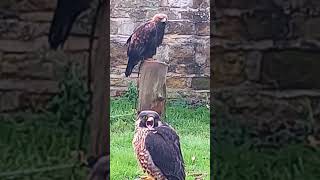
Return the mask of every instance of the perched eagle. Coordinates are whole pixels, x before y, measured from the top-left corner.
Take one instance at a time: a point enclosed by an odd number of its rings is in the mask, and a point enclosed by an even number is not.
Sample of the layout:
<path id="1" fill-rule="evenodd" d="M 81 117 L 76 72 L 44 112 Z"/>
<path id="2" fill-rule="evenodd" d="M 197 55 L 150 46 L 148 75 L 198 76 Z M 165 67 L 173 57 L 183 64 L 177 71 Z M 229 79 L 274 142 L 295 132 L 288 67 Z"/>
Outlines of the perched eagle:
<path id="1" fill-rule="evenodd" d="M 126 43 L 128 47 L 127 51 L 128 61 L 127 67 L 125 72 L 125 76 L 127 77 L 132 73 L 132 69 L 133 69 L 135 65 L 137 65 L 139 61 L 142 61 L 146 59 L 151 58 L 156 54 L 157 47 L 161 44 L 164 36 L 165 28 L 166 23 L 168 19 L 167 15 L 163 14 L 156 14 L 153 18 L 144 24 L 135 29 L 131 36 L 128 39 Z"/>
<path id="2" fill-rule="evenodd" d="M 81 12 L 82 12 L 88 8 L 89 8 L 91 0 L 58 0 L 57 2 L 57 6 L 55 10 L 52 22 L 50 27 L 49 34 L 49 38 L 48 40 L 51 48 L 56 49 L 61 45 L 62 47 L 67 38 L 74 22 Z"/>
<path id="3" fill-rule="evenodd" d="M 134 148 L 135 153 L 140 165 L 143 169 L 149 175 L 149 179 L 164 180 L 185 180 L 184 162 L 181 151 L 180 146 L 179 137 L 173 128 L 171 128 L 167 123 L 161 122 L 160 117 L 158 113 L 154 111 L 141 111 L 137 118 L 134 138 L 132 143 Z"/>

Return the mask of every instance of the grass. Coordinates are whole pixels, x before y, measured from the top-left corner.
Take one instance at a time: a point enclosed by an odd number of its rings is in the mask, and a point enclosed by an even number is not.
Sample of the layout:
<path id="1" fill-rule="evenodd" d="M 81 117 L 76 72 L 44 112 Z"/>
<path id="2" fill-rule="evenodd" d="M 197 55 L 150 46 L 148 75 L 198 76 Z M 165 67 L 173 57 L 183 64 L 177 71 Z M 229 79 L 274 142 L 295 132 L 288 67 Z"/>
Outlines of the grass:
<path id="1" fill-rule="evenodd" d="M 180 136 L 183 156 L 184 157 L 187 176 L 187 180 L 193 180 L 196 178 L 191 174 L 203 174 L 204 179 L 209 179 L 210 175 L 210 139 L 210 128 L 209 109 L 203 106 L 197 107 L 189 107 L 182 104 L 173 103 L 169 103 L 166 110 L 167 122 L 175 128 Z M 131 143 L 134 135 L 134 122 L 135 118 L 133 114 L 125 117 L 115 117 L 111 119 L 111 135 L 110 133 L 111 143 L 110 147 L 111 154 L 110 156 L 111 162 L 110 173 L 111 179 L 133 179 L 137 178 L 143 174 L 136 160 Z M 118 99 L 114 99 L 111 104 L 111 116 L 132 113 L 135 109 L 133 104 L 125 98 Z M 195 157 L 194 161 L 191 159 Z"/>
<path id="2" fill-rule="evenodd" d="M 189 174 L 199 173 L 207 175 L 203 178 L 208 180 L 210 175 L 215 175 L 224 180 L 304 180 L 320 180 L 320 150 L 306 147 L 300 142 L 293 140 L 284 146 L 273 148 L 254 148 L 255 141 L 249 135 L 251 130 L 236 123 L 236 121 L 217 116 L 217 126 L 215 131 L 217 142 L 209 141 L 209 112 L 205 106 L 192 106 L 182 101 L 175 101 L 167 104 L 167 120 L 177 131 L 181 139 L 182 150 L 186 165 L 187 179 L 196 179 Z M 87 100 L 86 88 L 82 86 L 80 80 L 69 74 L 66 79 L 61 85 L 62 93 L 51 100 L 48 106 L 49 110 L 36 115 L 28 112 L 5 118 L 0 118 L 0 179 L 29 180 L 62 180 L 85 179 L 87 169 L 81 168 L 72 169 L 68 168 L 52 171 L 31 173 L 27 175 L 18 175 L 16 172 L 76 163 L 73 151 L 77 149 L 81 119 L 86 118 Z M 134 123 L 134 100 L 138 97 L 135 88 L 131 87 L 126 95 L 121 98 L 113 99 L 111 103 L 111 179 L 135 179 L 143 174 L 136 161 L 131 143 L 133 137 Z M 214 153 L 211 157 L 213 164 L 210 174 L 209 149 L 210 144 Z M 1 176 L 5 172 L 14 172 L 17 176 Z M 281 139 L 288 139 L 285 134 L 280 134 Z M 312 126 L 306 124 L 306 128 Z"/>
<path id="3" fill-rule="evenodd" d="M 43 172 L 31 173 L 27 175 L 21 175 L 20 173 L 25 170 L 30 171 L 36 170 L 39 168 L 51 168 L 55 166 L 66 165 L 71 165 L 76 162 L 76 159 L 72 152 L 77 149 L 78 137 L 78 128 L 71 129 L 68 127 L 62 127 L 53 122 L 48 121 L 48 116 L 44 115 L 25 115 L 7 119 L 0 119 L 0 147 L 1 151 L 0 156 L 0 174 L 7 172 L 13 172 L 14 175 L 10 176 L 1 176 L 0 179 L 12 179 L 27 180 L 31 179 L 52 180 L 57 180 L 84 179 L 86 170 L 77 168 L 73 173 L 71 168 L 65 168 L 48 172 Z"/>
<path id="4" fill-rule="evenodd" d="M 245 126 L 241 126 L 234 120 L 225 119 L 218 117 L 217 121 L 216 134 L 218 140 L 212 148 L 215 151 L 212 157 L 215 164 L 211 167 L 217 178 L 225 180 L 232 180 L 236 179 L 241 180 L 303 180 L 316 180 L 320 179 L 320 173 L 319 169 L 320 165 L 320 150 L 306 146 L 303 142 L 290 142 L 278 146 L 260 147 L 256 146 L 257 139 L 250 138 L 249 132 L 255 131 L 252 127 Z M 219 121 L 219 119 L 223 119 L 224 121 Z M 283 134 L 282 138 L 285 138 Z"/>

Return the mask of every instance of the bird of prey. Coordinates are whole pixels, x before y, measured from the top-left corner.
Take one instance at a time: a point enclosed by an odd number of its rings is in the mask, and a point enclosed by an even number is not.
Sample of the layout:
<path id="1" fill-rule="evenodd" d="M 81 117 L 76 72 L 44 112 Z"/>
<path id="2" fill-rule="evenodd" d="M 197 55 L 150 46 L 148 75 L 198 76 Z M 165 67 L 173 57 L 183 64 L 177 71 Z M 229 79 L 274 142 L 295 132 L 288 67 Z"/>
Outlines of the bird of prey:
<path id="1" fill-rule="evenodd" d="M 179 137 L 173 128 L 167 124 L 161 121 L 158 113 L 154 111 L 141 111 L 138 116 L 135 125 L 135 133 L 134 138 L 132 142 L 135 153 L 139 163 L 142 168 L 149 176 L 144 179 L 163 180 L 184 180 L 185 178 L 184 162 L 180 147 Z"/>
<path id="2" fill-rule="evenodd" d="M 157 48 L 162 42 L 164 36 L 166 23 L 168 19 L 167 15 L 163 14 L 156 14 L 153 18 L 144 24 L 135 29 L 134 31 L 128 39 L 126 43 L 128 47 L 127 50 L 128 62 L 127 67 L 125 72 L 125 76 L 128 77 L 132 72 L 132 70 L 139 62 L 149 58 L 152 58 L 156 53 Z"/>
<path id="3" fill-rule="evenodd" d="M 64 46 L 63 45 L 67 38 L 74 22 L 81 12 L 82 12 L 88 8 L 89 8 L 91 0 L 58 0 L 57 2 L 57 6 L 55 10 L 52 22 L 50 27 L 49 34 L 49 43 L 51 48 L 53 49 L 57 49 L 60 45 Z"/>

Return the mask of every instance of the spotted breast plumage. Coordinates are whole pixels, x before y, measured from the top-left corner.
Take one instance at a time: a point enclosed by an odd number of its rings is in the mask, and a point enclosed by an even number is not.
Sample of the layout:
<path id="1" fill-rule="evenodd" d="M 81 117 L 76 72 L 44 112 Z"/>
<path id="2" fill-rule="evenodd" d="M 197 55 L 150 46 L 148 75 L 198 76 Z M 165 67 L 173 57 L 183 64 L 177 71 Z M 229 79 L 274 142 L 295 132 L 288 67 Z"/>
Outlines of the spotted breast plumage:
<path id="1" fill-rule="evenodd" d="M 160 180 L 184 180 L 185 178 L 184 163 L 180 147 L 179 137 L 173 128 L 167 124 L 161 121 L 158 113 L 154 111 L 141 111 L 137 118 L 134 138 L 132 143 L 134 148 L 135 153 L 139 163 L 142 168 L 148 175 L 149 179 Z"/>

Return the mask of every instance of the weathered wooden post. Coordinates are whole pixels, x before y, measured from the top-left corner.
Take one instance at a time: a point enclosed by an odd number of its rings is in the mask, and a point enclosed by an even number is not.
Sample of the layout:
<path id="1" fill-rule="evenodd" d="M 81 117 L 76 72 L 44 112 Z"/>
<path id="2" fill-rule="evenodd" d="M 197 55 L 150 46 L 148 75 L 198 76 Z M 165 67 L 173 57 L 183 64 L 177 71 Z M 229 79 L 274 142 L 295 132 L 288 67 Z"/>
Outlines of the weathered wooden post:
<path id="1" fill-rule="evenodd" d="M 138 84 L 139 97 L 138 102 L 138 113 L 144 110 L 153 110 L 159 113 L 162 118 L 165 114 L 166 91 L 166 77 L 168 69 L 168 65 L 164 62 L 156 60 L 150 60 L 145 60 L 141 66 Z"/>
<path id="2" fill-rule="evenodd" d="M 108 146 L 109 138 L 109 117 L 107 108 L 109 103 L 109 93 L 107 85 L 109 81 L 109 76 L 107 72 L 109 62 L 107 56 L 108 58 L 110 52 L 108 47 L 109 39 L 107 15 L 107 10 L 109 6 L 109 2 L 103 2 L 101 6 L 97 21 L 97 28 L 99 36 L 97 50 L 95 56 L 92 63 L 93 81 L 92 113 L 89 124 L 90 124 L 90 140 L 89 155 L 94 157 L 99 158 L 96 164 L 91 170 L 89 175 L 88 180 L 103 180 L 110 179 L 106 177 L 109 173 L 109 154 L 110 154 Z"/>

